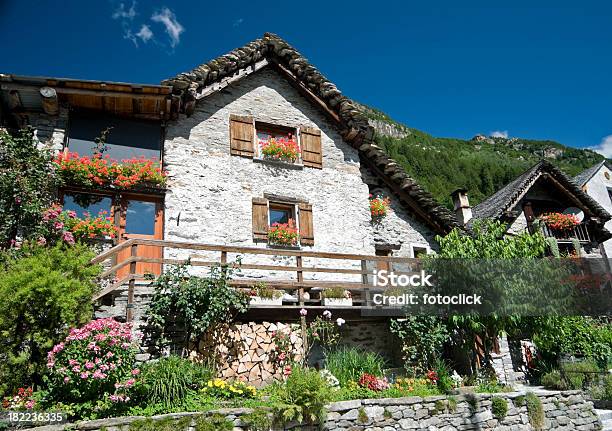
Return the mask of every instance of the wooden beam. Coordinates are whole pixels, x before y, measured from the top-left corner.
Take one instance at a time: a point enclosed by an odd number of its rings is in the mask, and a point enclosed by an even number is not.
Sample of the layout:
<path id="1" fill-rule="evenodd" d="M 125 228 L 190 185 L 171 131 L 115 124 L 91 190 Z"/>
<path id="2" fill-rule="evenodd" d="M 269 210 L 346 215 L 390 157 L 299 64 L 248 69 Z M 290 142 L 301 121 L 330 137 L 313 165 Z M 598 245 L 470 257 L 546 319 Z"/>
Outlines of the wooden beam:
<path id="1" fill-rule="evenodd" d="M 165 99 L 170 97 L 170 94 L 137 93 L 103 90 L 96 90 L 72 88 L 60 87 L 54 87 L 57 94 L 74 95 L 83 95 L 103 97 L 123 97 L 139 99 Z M 5 90 L 26 90 L 31 91 L 37 87 L 8 83 L 4 83 L 0 85 L 0 89 Z"/>
<path id="2" fill-rule="evenodd" d="M 54 88 L 48 87 L 43 87 L 39 90 L 42 100 L 42 105 L 43 109 L 46 114 L 56 116 L 59 112 L 59 106 L 57 93 Z"/>

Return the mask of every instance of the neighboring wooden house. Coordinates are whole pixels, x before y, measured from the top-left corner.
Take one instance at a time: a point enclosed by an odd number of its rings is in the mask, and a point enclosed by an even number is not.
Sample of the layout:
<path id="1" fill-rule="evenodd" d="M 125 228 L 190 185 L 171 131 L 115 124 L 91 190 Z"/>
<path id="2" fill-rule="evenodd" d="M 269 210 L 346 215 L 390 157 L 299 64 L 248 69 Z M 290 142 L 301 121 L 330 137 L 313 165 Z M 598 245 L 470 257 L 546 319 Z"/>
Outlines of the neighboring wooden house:
<path id="1" fill-rule="evenodd" d="M 577 213 L 582 221 L 571 230 L 559 231 L 541 225 L 541 232 L 547 237 L 552 237 L 556 239 L 562 251 L 573 252 L 575 243 L 580 245 L 581 255 L 591 257 L 601 257 L 605 255 L 602 245 L 611 235 L 606 228 L 606 223 L 612 217 L 602 206 L 586 193 L 567 175 L 547 161 L 540 161 L 511 182 L 471 209 L 465 191 L 459 189 L 454 196 L 457 217 L 469 226 L 479 219 L 495 219 L 508 223 L 508 234 L 537 229 L 534 221 L 544 214 L 554 212 Z"/>
<path id="2" fill-rule="evenodd" d="M 590 196 L 609 213 L 612 213 L 612 165 L 607 159 L 591 167 L 574 177 L 574 182 L 585 192 Z M 603 245 L 607 259 L 612 258 L 612 240 L 606 240 Z M 605 225 L 606 229 L 612 230 L 612 221 L 607 221 Z"/>
<path id="3" fill-rule="evenodd" d="M 373 142 L 374 131 L 357 107 L 300 54 L 276 35 L 268 35 L 185 73 L 163 82 L 161 86 L 0 75 L 0 95 L 4 124 L 10 127 L 34 126 L 40 141 L 56 150 L 91 155 L 95 137 L 110 125 L 107 154 L 116 159 L 141 155 L 162 162 L 170 177 L 164 189 L 121 190 L 114 188 L 81 189 L 69 186 L 59 192 L 65 208 L 81 212 L 105 209 L 114 215 L 120 234 L 117 246 L 97 260 L 112 259 L 107 274 L 118 279 L 98 295 L 98 315 L 124 315 L 128 304 L 127 318 L 140 320 L 148 292 L 139 282 L 145 272 L 161 273 L 163 264 L 190 257 L 194 274 L 215 262 L 227 263 L 243 255 L 242 273 L 235 286 L 248 288 L 259 280 L 284 291 L 283 305 L 253 306 L 236 332 L 254 332 L 271 341 L 262 321 L 287 322 L 299 320 L 298 310 L 304 306 L 319 314 L 324 303 L 321 293 L 328 286 L 343 286 L 353 293 L 353 307 L 341 307 L 333 312 L 353 321 L 345 338 L 389 352 L 397 346 L 390 341 L 385 319 L 367 322 L 359 312 L 364 300 L 362 288 L 369 283 L 368 274 L 373 268 L 406 268 L 410 259 L 435 248 L 434 236 L 459 226 L 454 214 L 439 204 Z M 270 136 L 281 137 L 291 134 L 301 149 L 295 161 L 270 160 L 262 153 L 262 144 Z M 272 223 L 295 220 L 301 240 L 290 247 L 270 244 L 267 236 Z M 263 357 L 249 362 L 249 367 L 230 363 L 223 372 L 232 375 L 258 374 L 264 380 L 269 370 Z M 373 222 L 368 201 L 371 194 L 390 197 L 391 210 L 383 220 Z M 245 352 L 251 359 L 260 346 Z"/>

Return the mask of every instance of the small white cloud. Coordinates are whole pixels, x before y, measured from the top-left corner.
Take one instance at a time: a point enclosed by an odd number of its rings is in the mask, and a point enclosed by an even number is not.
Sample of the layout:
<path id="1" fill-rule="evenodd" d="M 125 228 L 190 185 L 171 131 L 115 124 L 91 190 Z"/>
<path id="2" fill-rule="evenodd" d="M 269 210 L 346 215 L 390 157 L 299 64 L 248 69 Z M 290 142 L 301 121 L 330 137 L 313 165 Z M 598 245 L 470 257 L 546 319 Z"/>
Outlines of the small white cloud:
<path id="1" fill-rule="evenodd" d="M 509 136 L 508 130 L 502 130 L 504 131 L 497 130 L 489 133 L 489 135 L 490 137 L 503 138 L 507 139 Z"/>
<path id="2" fill-rule="evenodd" d="M 164 25 L 166 32 L 170 38 L 170 45 L 174 48 L 180 41 L 180 36 L 185 30 L 183 26 L 178 22 L 174 13 L 168 8 L 164 7 L 161 11 L 156 13 L 152 15 L 151 19 L 152 21 L 160 23 Z"/>
<path id="3" fill-rule="evenodd" d="M 145 24 L 144 23 L 138 33 L 137 32 L 135 36 L 139 37 L 144 43 L 146 43 L 153 38 L 153 33 L 149 26 Z"/>
<path id="4" fill-rule="evenodd" d="M 233 27 L 237 27 L 241 25 L 244 21 L 244 19 L 243 18 L 240 18 L 236 19 L 233 23 Z"/>
<path id="5" fill-rule="evenodd" d="M 132 32 L 129 28 L 125 30 L 123 38 L 131 41 L 134 43 L 135 47 L 138 47 L 138 42 L 136 38 L 136 34 L 135 36 Z"/>
<path id="6" fill-rule="evenodd" d="M 609 135 L 604 137 L 599 145 L 591 147 L 589 148 L 601 154 L 607 158 L 608 158 L 612 157 L 612 135 Z"/>
<path id="7" fill-rule="evenodd" d="M 137 2 L 133 1 L 129 9 L 126 8 L 124 3 L 120 3 L 113 13 L 112 16 L 113 19 L 132 20 L 136 15 L 136 3 Z"/>

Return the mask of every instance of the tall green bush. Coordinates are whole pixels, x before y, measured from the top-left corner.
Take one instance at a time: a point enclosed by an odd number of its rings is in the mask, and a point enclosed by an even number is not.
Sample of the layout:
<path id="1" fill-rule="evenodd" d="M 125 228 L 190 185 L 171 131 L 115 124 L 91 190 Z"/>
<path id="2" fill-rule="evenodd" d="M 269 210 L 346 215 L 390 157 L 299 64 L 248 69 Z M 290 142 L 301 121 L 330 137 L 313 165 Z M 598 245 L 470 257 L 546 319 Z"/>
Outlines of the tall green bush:
<path id="1" fill-rule="evenodd" d="M 100 267 L 89 265 L 89 261 L 94 255 L 86 246 L 78 245 L 69 247 L 59 244 L 51 248 L 32 246 L 25 247 L 16 256 L 14 250 L 2 253 L 2 267 L 0 271 L 0 394 L 11 392 L 19 387 L 39 384 L 46 369 L 47 353 L 53 346 L 63 340 L 71 327 L 79 326 L 89 321 L 93 314 L 91 298 L 95 288 L 94 278 L 100 273 Z"/>
<path id="2" fill-rule="evenodd" d="M 182 325 L 184 332 L 182 344 L 184 354 L 193 342 L 208 331 L 213 331 L 223 324 L 230 322 L 237 313 L 245 312 L 248 308 L 248 299 L 245 294 L 233 288 L 229 283 L 234 272 L 232 266 L 213 266 L 208 277 L 196 277 L 189 274 L 186 265 L 179 265 L 165 272 L 152 283 L 154 294 L 147 310 L 148 321 L 152 329 L 158 332 L 156 339 L 159 347 L 171 345 L 173 341 L 167 336 L 173 325 Z"/>
<path id="3" fill-rule="evenodd" d="M 52 156 L 50 152 L 39 148 L 32 129 L 27 128 L 12 135 L 0 128 L 0 248 L 5 248 L 19 236 L 23 238 L 31 238 L 37 235 L 42 212 L 46 208 L 51 204 L 55 193 L 56 179 L 51 162 Z"/>

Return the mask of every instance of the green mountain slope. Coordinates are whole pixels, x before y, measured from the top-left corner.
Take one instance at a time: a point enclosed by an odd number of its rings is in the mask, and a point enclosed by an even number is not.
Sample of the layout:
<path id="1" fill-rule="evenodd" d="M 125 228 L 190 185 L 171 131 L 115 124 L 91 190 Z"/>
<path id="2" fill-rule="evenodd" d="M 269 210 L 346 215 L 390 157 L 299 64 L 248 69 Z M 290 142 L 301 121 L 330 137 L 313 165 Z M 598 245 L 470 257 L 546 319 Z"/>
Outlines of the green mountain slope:
<path id="1" fill-rule="evenodd" d="M 543 157 L 549 160 L 569 175 L 573 176 L 602 160 L 603 156 L 591 150 L 568 147 L 553 141 L 545 141 L 516 138 L 495 138 L 479 136 L 469 140 L 435 137 L 421 131 L 398 123 L 380 111 L 362 105 L 363 111 L 377 131 L 376 141 L 389 155 L 400 163 L 409 174 L 435 196 L 437 200 L 451 208 L 450 193 L 458 187 L 464 187 L 468 189 L 471 204 L 475 205 L 502 187 Z"/>

